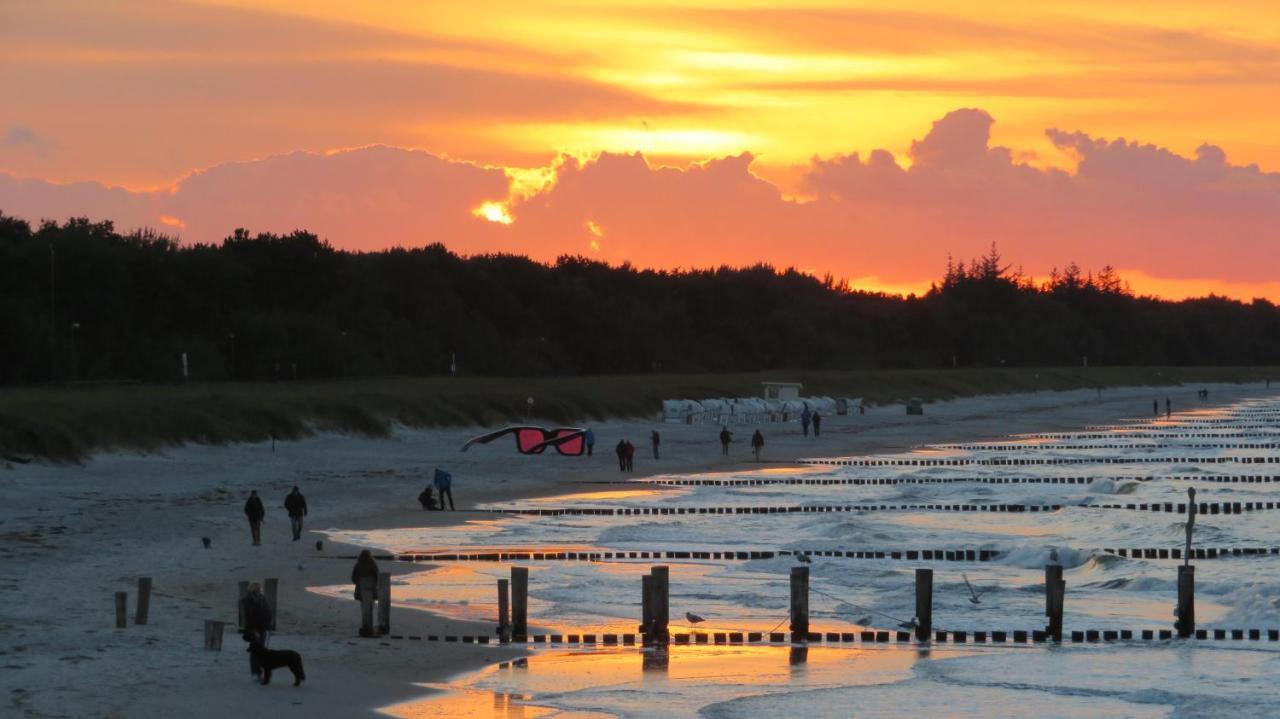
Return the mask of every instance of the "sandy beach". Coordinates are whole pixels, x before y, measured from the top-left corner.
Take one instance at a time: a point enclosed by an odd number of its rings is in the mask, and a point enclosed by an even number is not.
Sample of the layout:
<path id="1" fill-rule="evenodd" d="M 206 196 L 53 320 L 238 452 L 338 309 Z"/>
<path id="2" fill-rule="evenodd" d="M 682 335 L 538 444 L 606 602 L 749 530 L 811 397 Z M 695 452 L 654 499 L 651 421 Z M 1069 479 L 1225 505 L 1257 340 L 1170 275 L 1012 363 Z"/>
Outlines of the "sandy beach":
<path id="1" fill-rule="evenodd" d="M 328 543 L 316 550 L 325 531 L 453 524 L 489 516 L 478 512 L 423 512 L 414 500 L 436 466 L 452 471 L 459 510 L 478 503 L 581 491 L 585 483 L 620 479 L 612 449 L 621 437 L 637 444 L 636 471 L 627 477 L 726 470 L 748 466 L 750 426 L 737 427 L 732 456 L 720 457 L 716 427 L 637 421 L 592 422 L 598 440 L 594 457 L 520 456 L 505 442 L 458 451 L 477 429 L 397 430 L 389 440 L 326 434 L 296 442 L 177 447 L 157 453 L 108 453 L 77 466 L 0 464 L 0 597 L 0 649 L 5 713 L 26 717 L 87 717 L 360 716 L 425 693 L 416 683 L 435 682 L 521 653 L 513 648 L 360 639 L 357 605 L 308 592 L 308 587 L 346 583 L 357 547 Z M 826 418 L 821 438 L 803 437 L 797 424 L 764 425 L 766 462 L 785 466 L 798 458 L 905 450 L 923 443 L 973 441 L 1022 432 L 1059 430 L 1150 415 L 1152 399 L 1171 398 L 1174 410 L 1209 407 L 1267 393 L 1261 386 L 1209 385 L 1209 401 L 1196 399 L 1197 386 L 991 396 L 929 404 L 923 417 L 906 417 L 900 405 L 872 408 L 864 415 Z M 204 619 L 236 620 L 237 581 L 279 578 L 278 631 L 271 645 L 298 650 L 305 656 L 308 679 L 301 689 L 292 687 L 287 671 L 268 688 L 251 684 L 242 641 L 229 629 L 222 653 L 202 650 Z M 396 607 L 391 618 L 395 634 L 490 634 L 493 627 Z M 137 577 L 154 578 L 149 624 L 115 629 L 113 593 L 129 591 L 131 618 Z M 311 507 L 302 541 L 292 542 L 282 501 L 293 485 L 300 486 Z M 250 489 L 258 489 L 268 508 L 262 546 L 253 547 L 241 508 Z M 654 428 L 662 432 L 662 460 L 652 460 L 647 437 Z M 386 562 L 382 568 L 395 574 L 432 569 Z"/>

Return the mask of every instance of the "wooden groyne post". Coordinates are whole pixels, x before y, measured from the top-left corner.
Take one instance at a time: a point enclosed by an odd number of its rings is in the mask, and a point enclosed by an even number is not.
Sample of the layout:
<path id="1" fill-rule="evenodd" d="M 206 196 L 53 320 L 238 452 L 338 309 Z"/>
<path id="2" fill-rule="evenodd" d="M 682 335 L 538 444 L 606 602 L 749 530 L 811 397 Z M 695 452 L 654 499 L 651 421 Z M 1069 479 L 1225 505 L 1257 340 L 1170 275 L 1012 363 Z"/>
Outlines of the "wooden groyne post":
<path id="1" fill-rule="evenodd" d="M 270 631 L 276 631 L 277 627 L 278 578 L 266 578 L 264 582 L 264 589 L 265 597 L 270 608 Z"/>
<path id="2" fill-rule="evenodd" d="M 378 634 L 390 634 L 391 586 L 391 575 L 387 572 L 381 572 L 378 576 L 377 592 L 378 596 Z"/>
<path id="3" fill-rule="evenodd" d="M 916 620 L 915 634 L 918 641 L 928 641 L 932 633 L 932 607 L 933 585 L 933 569 L 919 568 L 915 570 Z"/>
<path id="4" fill-rule="evenodd" d="M 793 566 L 790 572 L 790 628 L 792 636 L 792 642 L 807 642 L 809 631 L 809 566 Z"/>
<path id="5" fill-rule="evenodd" d="M 146 625 L 149 617 L 149 608 L 152 585 L 152 578 L 148 577 L 141 577 L 138 581 L 138 591 L 136 608 L 134 621 L 135 625 Z"/>
<path id="6" fill-rule="evenodd" d="M 641 576 L 642 592 L 642 618 L 639 630 L 645 642 L 648 643 L 648 638 L 652 630 L 653 615 L 652 610 L 652 573 Z"/>
<path id="7" fill-rule="evenodd" d="M 497 631 L 500 643 L 505 644 L 511 641 L 511 632 L 509 583 L 509 579 L 497 579 L 498 600 L 497 607 L 498 615 Z"/>
<path id="8" fill-rule="evenodd" d="M 669 626 L 669 566 L 656 566 L 651 569 L 650 590 L 651 590 L 650 603 L 651 626 L 647 634 L 647 640 L 650 644 L 667 645 L 670 639 Z"/>
<path id="9" fill-rule="evenodd" d="M 1191 637 L 1195 632 L 1194 587 L 1194 565 L 1187 564 L 1178 567 L 1178 587 L 1177 620 L 1175 624 L 1179 637 L 1184 638 Z"/>
<path id="10" fill-rule="evenodd" d="M 1063 616 L 1065 597 L 1065 583 L 1062 566 L 1050 564 L 1045 566 L 1046 614 L 1048 618 L 1046 633 L 1054 642 L 1061 643 L 1062 639 Z"/>
<path id="11" fill-rule="evenodd" d="M 525 642 L 528 632 L 528 567 L 511 567 L 511 589 L 512 631 L 513 639 L 518 642 Z"/>
<path id="12" fill-rule="evenodd" d="M 127 625 L 127 592 L 115 592 L 115 614 L 116 628 L 125 628 Z"/>
<path id="13" fill-rule="evenodd" d="M 217 620 L 206 620 L 204 626 L 204 648 L 208 651 L 221 651 L 223 635 L 225 623 Z"/>
<path id="14" fill-rule="evenodd" d="M 376 587 L 376 580 L 368 577 L 361 577 L 360 582 L 361 624 L 360 637 L 374 637 L 373 624 L 373 609 Z"/>

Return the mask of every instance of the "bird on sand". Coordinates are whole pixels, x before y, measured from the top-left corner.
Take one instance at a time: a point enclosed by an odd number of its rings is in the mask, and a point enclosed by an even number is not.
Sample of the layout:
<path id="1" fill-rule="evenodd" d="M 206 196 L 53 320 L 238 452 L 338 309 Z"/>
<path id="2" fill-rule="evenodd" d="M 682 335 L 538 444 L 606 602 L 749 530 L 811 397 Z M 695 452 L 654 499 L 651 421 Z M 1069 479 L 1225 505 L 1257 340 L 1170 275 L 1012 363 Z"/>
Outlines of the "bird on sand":
<path id="1" fill-rule="evenodd" d="M 688 622 L 692 625 L 696 625 L 700 623 L 705 621 L 705 619 L 697 615 L 690 612 L 686 612 L 685 616 Z"/>
<path id="2" fill-rule="evenodd" d="M 915 630 L 918 626 L 918 622 L 917 618 L 913 617 L 909 622 L 905 622 L 899 623 L 899 627 L 905 630 Z"/>
<path id="3" fill-rule="evenodd" d="M 962 577 L 970 594 L 969 601 L 975 605 L 980 603 L 980 596 L 985 592 L 976 592 L 974 588 L 970 583 L 966 575 L 962 574 Z"/>
<path id="4" fill-rule="evenodd" d="M 811 560 L 809 556 L 804 554 L 799 554 L 795 556 L 799 563 L 807 564 L 811 564 Z"/>

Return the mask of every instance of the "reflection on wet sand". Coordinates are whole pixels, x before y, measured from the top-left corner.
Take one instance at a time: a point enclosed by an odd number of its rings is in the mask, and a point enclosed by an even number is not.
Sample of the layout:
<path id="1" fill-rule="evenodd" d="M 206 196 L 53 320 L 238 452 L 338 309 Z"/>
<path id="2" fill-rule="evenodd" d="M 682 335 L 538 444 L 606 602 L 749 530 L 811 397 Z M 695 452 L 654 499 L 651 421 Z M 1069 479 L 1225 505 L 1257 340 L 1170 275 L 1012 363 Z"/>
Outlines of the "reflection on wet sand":
<path id="1" fill-rule="evenodd" d="M 430 719 L 486 716 L 531 718 L 545 716 L 549 710 L 538 704 L 541 697 L 555 697 L 557 704 L 576 693 L 606 692 L 615 713 L 602 714 L 587 707 L 567 707 L 568 712 L 556 712 L 555 717 L 597 717 L 627 715 L 631 702 L 646 701 L 645 711 L 652 713 L 654 697 L 694 694 L 710 702 L 741 694 L 744 686 L 759 694 L 896 682 L 908 678 L 918 655 L 912 650 L 892 648 L 861 649 L 816 647 L 710 647 L 676 647 L 668 651 L 608 650 L 603 649 L 567 652 L 549 651 L 538 653 L 524 662 L 505 662 L 480 671 L 452 685 L 429 685 L 445 693 L 381 709 L 388 715 L 405 719 Z M 967 651 L 949 651 L 948 656 L 964 656 Z"/>

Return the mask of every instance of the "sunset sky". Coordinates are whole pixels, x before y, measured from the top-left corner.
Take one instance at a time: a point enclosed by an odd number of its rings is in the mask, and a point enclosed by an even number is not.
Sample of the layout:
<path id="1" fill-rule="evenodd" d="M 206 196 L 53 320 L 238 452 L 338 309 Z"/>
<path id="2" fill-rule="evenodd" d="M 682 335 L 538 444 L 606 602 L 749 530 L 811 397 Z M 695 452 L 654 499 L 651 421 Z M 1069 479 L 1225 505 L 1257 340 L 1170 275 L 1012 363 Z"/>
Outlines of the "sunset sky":
<path id="1" fill-rule="evenodd" d="M 789 4 L 712 0 L 532 2 L 294 1 L 0 0 L 0 211 L 34 220 L 78 215 L 115 220 L 120 229 L 151 225 L 191 241 L 217 241 L 240 225 L 255 231 L 313 230 L 339 247 L 362 249 L 441 242 L 462 253 L 510 251 L 548 260 L 569 253 L 657 268 L 767 262 L 845 278 L 869 289 L 920 290 L 941 273 L 948 254 L 968 259 L 997 241 L 1008 259 L 1037 277 L 1073 260 L 1086 267 L 1116 266 L 1138 291 L 1177 297 L 1209 293 L 1280 300 L 1280 3 L 1081 0 L 1070 2 L 812 2 Z"/>

